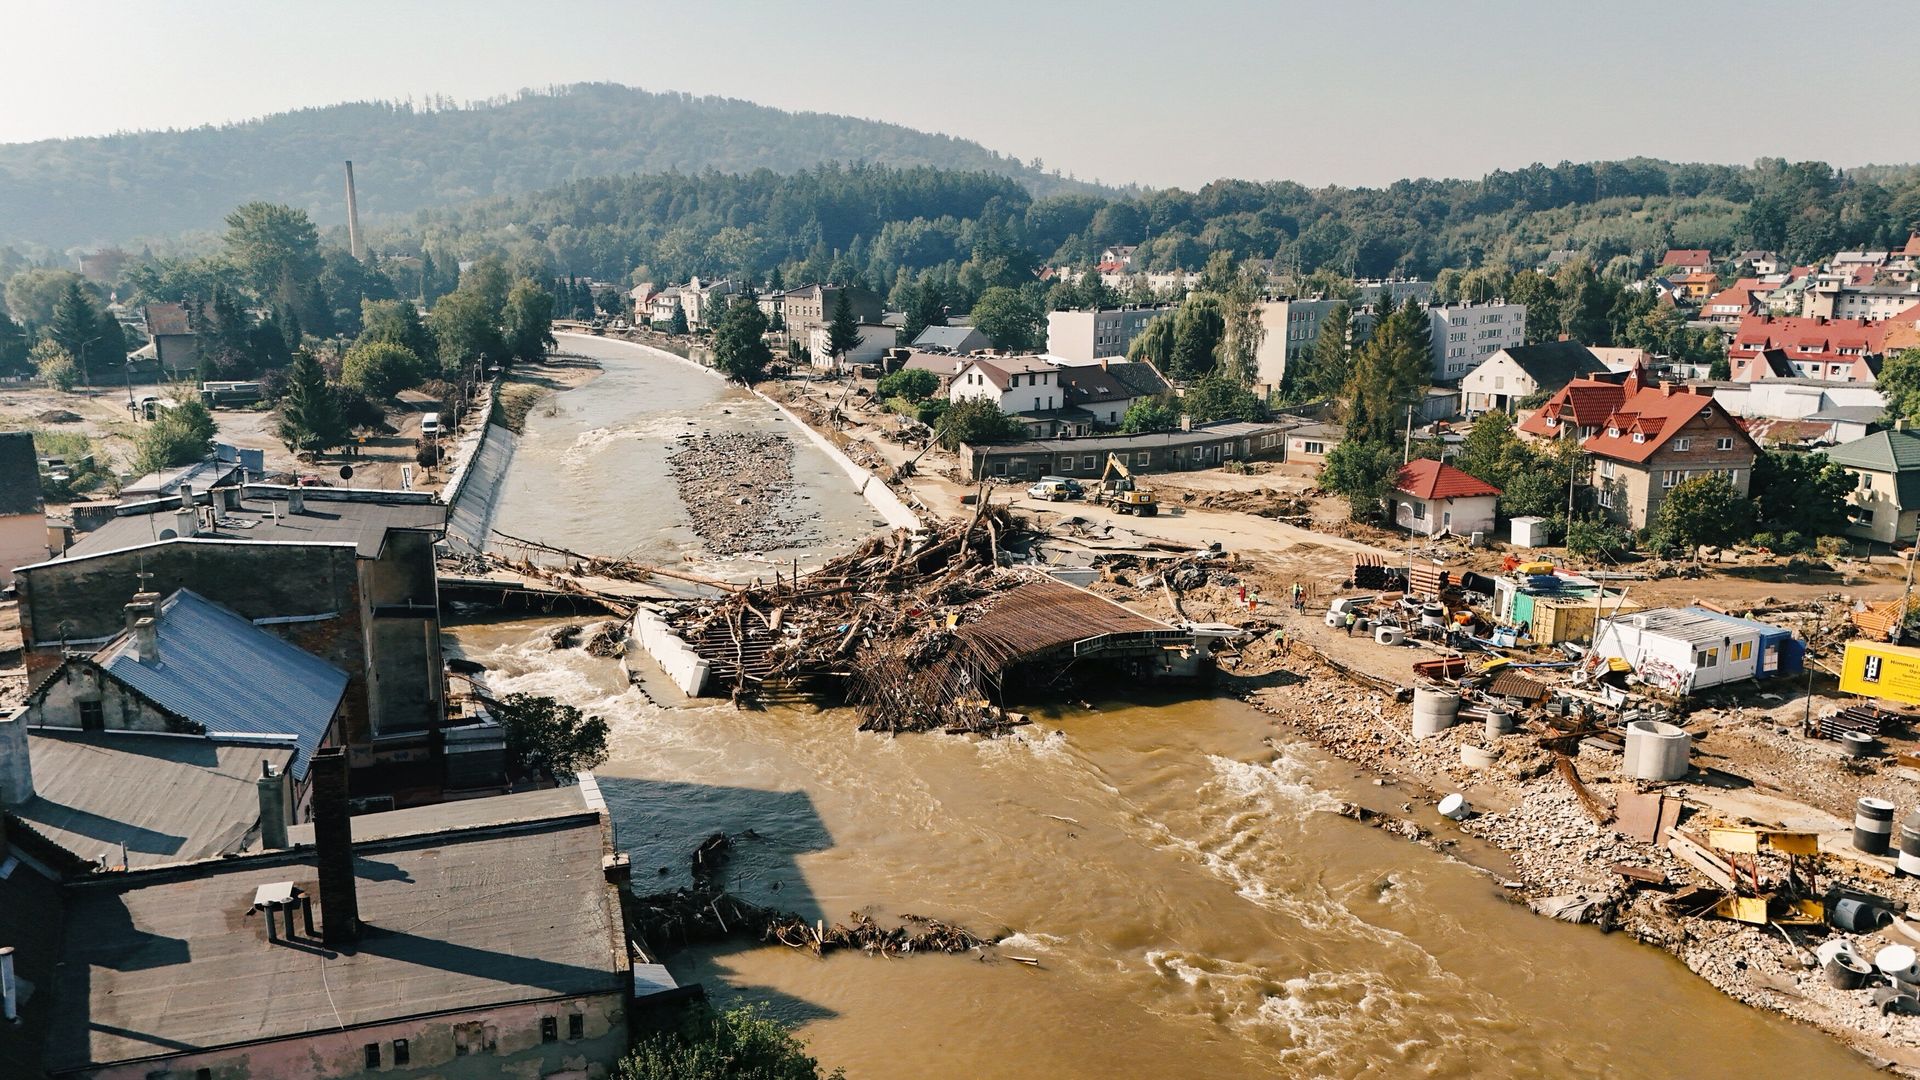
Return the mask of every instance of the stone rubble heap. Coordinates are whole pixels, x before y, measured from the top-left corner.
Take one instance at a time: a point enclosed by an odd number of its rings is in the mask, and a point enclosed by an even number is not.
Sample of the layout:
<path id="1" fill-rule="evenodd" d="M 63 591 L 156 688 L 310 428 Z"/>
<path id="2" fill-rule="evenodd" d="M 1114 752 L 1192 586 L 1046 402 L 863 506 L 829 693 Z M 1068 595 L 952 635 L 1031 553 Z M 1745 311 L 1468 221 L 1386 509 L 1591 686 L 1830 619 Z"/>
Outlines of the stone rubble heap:
<path id="1" fill-rule="evenodd" d="M 793 469 L 794 447 L 784 434 L 742 431 L 689 433 L 678 436 L 682 447 L 667 459 L 681 499 L 689 510 L 692 526 L 709 554 L 725 556 L 820 544 L 822 538 L 815 527 L 820 513 L 797 508 Z"/>

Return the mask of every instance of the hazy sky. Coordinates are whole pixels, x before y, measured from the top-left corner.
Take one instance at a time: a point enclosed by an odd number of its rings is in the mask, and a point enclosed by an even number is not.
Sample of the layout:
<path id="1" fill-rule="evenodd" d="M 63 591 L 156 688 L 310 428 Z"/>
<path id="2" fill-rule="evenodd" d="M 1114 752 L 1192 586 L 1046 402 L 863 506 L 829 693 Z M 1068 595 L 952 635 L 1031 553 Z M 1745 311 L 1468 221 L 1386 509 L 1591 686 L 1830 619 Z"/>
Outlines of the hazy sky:
<path id="1" fill-rule="evenodd" d="M 1193 186 L 1221 176 L 1377 185 L 1403 176 L 1479 176 L 1491 168 L 1633 156 L 1733 162 L 1769 155 L 1846 165 L 1920 159 L 1920 127 L 1911 66 L 1920 8 L 1913 0 L 1826 5 L 1791 2 L 1324 0 L 1062 0 L 679 2 L 260 0 L 0 0 L 0 142 L 201 124 L 344 100 L 445 95 L 465 100 L 558 83 L 601 81 L 737 97 L 783 108 L 848 113 L 961 136 L 1086 178 Z"/>

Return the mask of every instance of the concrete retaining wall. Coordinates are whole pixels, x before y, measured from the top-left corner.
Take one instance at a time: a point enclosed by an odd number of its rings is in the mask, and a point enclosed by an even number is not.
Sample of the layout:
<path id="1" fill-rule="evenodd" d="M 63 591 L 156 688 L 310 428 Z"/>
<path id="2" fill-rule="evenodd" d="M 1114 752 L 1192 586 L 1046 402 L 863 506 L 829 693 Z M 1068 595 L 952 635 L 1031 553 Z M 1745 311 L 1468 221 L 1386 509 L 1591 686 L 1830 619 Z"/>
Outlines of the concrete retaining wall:
<path id="1" fill-rule="evenodd" d="M 477 552 L 485 547 L 496 502 L 514 453 L 517 437 L 512 431 L 499 425 L 489 423 L 481 426 L 481 435 L 472 454 L 447 488 L 449 507 L 446 540 L 455 549 Z"/>
<path id="2" fill-rule="evenodd" d="M 633 617 L 633 636 L 688 697 L 700 697 L 710 668 L 709 662 L 700 656 L 666 624 L 658 614 L 642 606 Z"/>

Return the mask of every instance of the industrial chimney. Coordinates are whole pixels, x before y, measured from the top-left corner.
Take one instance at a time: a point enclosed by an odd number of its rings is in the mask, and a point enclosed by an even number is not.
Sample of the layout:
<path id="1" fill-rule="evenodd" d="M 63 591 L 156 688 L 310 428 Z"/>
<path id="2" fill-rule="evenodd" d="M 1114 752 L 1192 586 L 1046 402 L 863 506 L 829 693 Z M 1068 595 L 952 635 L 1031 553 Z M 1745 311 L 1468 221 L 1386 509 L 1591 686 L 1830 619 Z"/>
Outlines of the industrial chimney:
<path id="1" fill-rule="evenodd" d="M 357 198 L 352 160 L 346 160 L 345 165 L 345 188 L 350 254 L 357 260 L 364 260 L 365 254 L 362 243 L 357 207 Z"/>
<path id="2" fill-rule="evenodd" d="M 352 850 L 351 823 L 348 807 L 348 764 L 345 750 L 335 747 L 317 751 L 311 766 L 314 783 L 312 807 L 322 922 L 322 939 L 328 946 L 343 947 L 356 942 L 360 931 Z"/>

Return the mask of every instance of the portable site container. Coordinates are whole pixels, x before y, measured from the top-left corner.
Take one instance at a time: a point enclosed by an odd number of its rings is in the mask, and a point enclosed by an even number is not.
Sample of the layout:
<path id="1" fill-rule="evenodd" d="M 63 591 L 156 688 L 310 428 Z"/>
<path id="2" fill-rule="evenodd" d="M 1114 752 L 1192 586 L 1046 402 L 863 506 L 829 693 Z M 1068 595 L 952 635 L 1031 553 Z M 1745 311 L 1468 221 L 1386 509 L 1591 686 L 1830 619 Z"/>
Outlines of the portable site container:
<path id="1" fill-rule="evenodd" d="M 1647 610 L 1603 620 L 1594 645 L 1596 655 L 1620 658 L 1632 666 L 1637 676 L 1646 684 L 1680 694 L 1759 676 L 1762 654 L 1762 629 L 1777 630 L 1748 620 L 1734 619 L 1696 608 Z"/>

